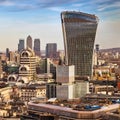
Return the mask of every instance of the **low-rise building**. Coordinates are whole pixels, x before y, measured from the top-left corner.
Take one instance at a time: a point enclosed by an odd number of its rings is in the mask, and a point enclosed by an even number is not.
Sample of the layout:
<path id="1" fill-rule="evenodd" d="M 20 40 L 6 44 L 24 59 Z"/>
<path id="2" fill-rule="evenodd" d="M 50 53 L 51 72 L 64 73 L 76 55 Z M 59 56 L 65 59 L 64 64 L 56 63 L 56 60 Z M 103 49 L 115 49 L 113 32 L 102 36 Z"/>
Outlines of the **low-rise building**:
<path id="1" fill-rule="evenodd" d="M 92 106 L 96 109 L 90 110 L 88 108 L 85 110 L 78 110 L 68 107 L 60 106 L 49 104 L 38 103 L 38 104 L 31 102 L 29 102 L 28 105 L 28 112 L 29 116 L 36 117 L 36 119 L 39 119 L 41 115 L 46 113 L 46 116 L 53 116 L 53 119 L 44 119 L 47 120 L 83 120 L 81 119 L 88 120 L 94 120 L 101 119 L 105 114 L 106 113 L 108 112 L 117 110 L 119 108 L 119 104 L 114 104 L 107 106 L 105 106 L 98 108 L 98 106 Z M 26 118 L 22 119 L 20 120 L 26 120 L 24 119 Z"/>
<path id="2" fill-rule="evenodd" d="M 0 101 L 3 102 L 3 101 L 6 102 L 9 100 L 10 100 L 10 95 L 12 91 L 12 88 L 10 87 L 3 87 L 5 88 L 0 88 Z"/>
<path id="3" fill-rule="evenodd" d="M 43 98 L 44 97 L 45 99 L 46 95 L 46 88 L 45 84 L 32 84 L 22 87 L 21 88 L 21 100 L 24 101 L 28 102 L 34 97 Z"/>

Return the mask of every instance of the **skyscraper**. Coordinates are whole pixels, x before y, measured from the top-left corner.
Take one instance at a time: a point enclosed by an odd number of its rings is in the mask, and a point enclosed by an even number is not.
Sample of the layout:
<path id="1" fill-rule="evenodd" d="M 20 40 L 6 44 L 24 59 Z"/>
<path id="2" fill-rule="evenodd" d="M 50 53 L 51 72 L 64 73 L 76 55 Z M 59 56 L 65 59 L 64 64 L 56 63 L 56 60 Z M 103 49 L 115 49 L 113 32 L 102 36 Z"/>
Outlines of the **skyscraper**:
<path id="1" fill-rule="evenodd" d="M 48 43 L 46 46 L 46 57 L 49 58 L 55 58 L 56 57 L 57 49 L 57 44 L 55 43 Z"/>
<path id="2" fill-rule="evenodd" d="M 95 47 L 97 53 L 99 50 L 99 44 L 97 44 L 95 45 L 96 49 Z"/>
<path id="3" fill-rule="evenodd" d="M 0 78 L 2 78 L 2 71 L 3 73 L 2 68 L 2 64 L 1 55 L 0 57 Z"/>
<path id="4" fill-rule="evenodd" d="M 18 45 L 18 52 L 19 52 L 24 49 L 24 40 L 22 39 L 20 39 Z"/>
<path id="5" fill-rule="evenodd" d="M 34 42 L 34 51 L 37 56 L 40 56 L 40 39 L 35 39 Z"/>
<path id="6" fill-rule="evenodd" d="M 9 52 L 9 48 L 6 48 L 6 56 L 9 60 L 9 55 L 10 57 Z"/>
<path id="7" fill-rule="evenodd" d="M 27 38 L 26 45 L 27 49 L 28 47 L 32 49 L 32 37 L 29 35 Z"/>
<path id="8" fill-rule="evenodd" d="M 93 51 L 95 38 L 97 26 L 98 24 L 98 18 L 94 15 L 89 14 L 80 12 L 70 11 L 66 11 L 61 13 L 61 18 L 63 34 L 64 41 L 65 53 L 65 61 L 67 65 L 75 65 L 75 76 L 82 77 L 87 76 L 91 77 L 92 73 L 92 65 Z"/>

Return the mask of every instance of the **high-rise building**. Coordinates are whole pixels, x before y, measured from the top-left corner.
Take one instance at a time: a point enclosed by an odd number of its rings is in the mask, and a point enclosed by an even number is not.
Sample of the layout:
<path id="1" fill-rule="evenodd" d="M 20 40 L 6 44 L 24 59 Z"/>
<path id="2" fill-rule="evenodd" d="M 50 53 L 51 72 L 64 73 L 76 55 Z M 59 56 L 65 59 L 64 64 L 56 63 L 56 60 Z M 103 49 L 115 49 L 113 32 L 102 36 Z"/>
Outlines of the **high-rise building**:
<path id="1" fill-rule="evenodd" d="M 40 39 L 35 39 L 34 42 L 34 51 L 37 56 L 40 56 Z"/>
<path id="2" fill-rule="evenodd" d="M 96 52 L 95 50 L 96 54 L 97 60 L 96 58 L 97 62 L 97 65 L 99 65 L 98 59 L 99 55 L 99 44 L 96 44 L 95 47 Z"/>
<path id="3" fill-rule="evenodd" d="M 20 39 L 18 45 L 18 52 L 19 52 L 24 49 L 24 40 L 22 39 Z"/>
<path id="4" fill-rule="evenodd" d="M 2 71 L 3 73 L 2 69 L 2 65 L 1 56 L 0 57 L 0 78 L 2 78 Z"/>
<path id="5" fill-rule="evenodd" d="M 60 85 L 58 84 L 56 87 L 56 98 L 66 100 L 70 99 L 74 99 L 74 93 L 75 95 L 74 90 L 75 92 L 74 85 L 75 87 L 74 82 L 75 78 L 74 77 L 74 65 L 68 66 L 63 65 L 59 66 L 59 64 L 56 69 L 56 82 L 59 83 L 60 83 Z"/>
<path id="6" fill-rule="evenodd" d="M 26 47 L 30 47 L 28 48 L 32 49 L 32 37 L 30 35 L 28 37 L 27 36 Z"/>
<path id="7" fill-rule="evenodd" d="M 96 44 L 96 49 L 95 47 L 97 53 L 99 50 L 99 44 Z"/>
<path id="8" fill-rule="evenodd" d="M 9 48 L 6 48 L 6 57 L 9 58 Z"/>
<path id="9" fill-rule="evenodd" d="M 97 26 L 98 24 L 98 18 L 94 15 L 89 14 L 80 12 L 70 11 L 66 11 L 61 13 L 61 18 L 63 34 L 64 39 L 65 55 L 65 63 L 68 65 L 75 65 L 75 76 L 78 77 L 88 76 L 91 77 L 92 73 L 92 65 L 93 51 L 95 38 Z"/>
<path id="10" fill-rule="evenodd" d="M 57 48 L 57 44 L 55 43 L 48 43 L 46 46 L 46 57 L 49 58 L 56 58 Z"/>
<path id="11" fill-rule="evenodd" d="M 11 51 L 9 53 L 9 61 L 11 61 L 15 62 L 15 52 Z"/>

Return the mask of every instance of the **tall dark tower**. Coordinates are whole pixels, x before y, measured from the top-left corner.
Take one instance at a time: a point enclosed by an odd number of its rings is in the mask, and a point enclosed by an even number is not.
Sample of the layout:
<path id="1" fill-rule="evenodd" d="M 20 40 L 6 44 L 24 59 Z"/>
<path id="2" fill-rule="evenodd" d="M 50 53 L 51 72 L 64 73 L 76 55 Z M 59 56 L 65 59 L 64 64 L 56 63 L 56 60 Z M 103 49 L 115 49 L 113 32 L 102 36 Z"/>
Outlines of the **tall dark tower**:
<path id="1" fill-rule="evenodd" d="M 46 45 L 46 57 L 49 58 L 55 58 L 56 57 L 57 49 L 57 44 L 55 43 L 49 43 L 47 44 Z"/>
<path id="2" fill-rule="evenodd" d="M 32 50 L 32 37 L 30 35 L 27 37 L 26 46 L 27 48 L 31 48 Z"/>
<path id="3" fill-rule="evenodd" d="M 20 39 L 18 45 L 18 52 L 19 52 L 24 49 L 24 40 L 22 39 Z"/>
<path id="4" fill-rule="evenodd" d="M 66 11 L 61 13 L 61 18 L 63 34 L 64 41 L 65 53 L 65 61 L 67 65 L 75 65 L 75 73 L 76 77 L 82 77 L 87 76 L 91 77 L 92 75 L 92 69 L 93 65 L 92 61 L 93 55 L 94 44 L 96 32 L 97 27 L 98 23 L 98 18 L 94 15 L 89 14 L 80 12 L 70 11 Z"/>
<path id="5" fill-rule="evenodd" d="M 96 44 L 96 52 L 99 52 L 99 44 Z"/>
<path id="6" fill-rule="evenodd" d="M 40 39 L 35 39 L 34 42 L 34 51 L 37 56 L 40 56 Z"/>
<path id="7" fill-rule="evenodd" d="M 2 66 L 1 55 L 0 57 L 0 79 L 3 71 L 2 70 Z"/>
<path id="8" fill-rule="evenodd" d="M 6 56 L 9 60 L 10 55 L 9 52 L 10 52 L 8 47 L 7 49 L 6 47 Z"/>
<path id="9" fill-rule="evenodd" d="M 97 65 L 99 65 L 98 56 L 99 58 L 99 44 L 96 44 L 95 46 L 96 48 L 95 49 L 97 56 Z"/>

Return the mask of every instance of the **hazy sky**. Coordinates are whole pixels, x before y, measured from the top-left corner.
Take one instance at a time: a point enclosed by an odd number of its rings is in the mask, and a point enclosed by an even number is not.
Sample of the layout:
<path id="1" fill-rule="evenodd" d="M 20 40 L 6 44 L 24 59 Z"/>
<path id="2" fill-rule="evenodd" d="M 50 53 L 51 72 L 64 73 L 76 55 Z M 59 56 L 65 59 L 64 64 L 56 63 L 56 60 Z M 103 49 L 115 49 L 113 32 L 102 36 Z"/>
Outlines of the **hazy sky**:
<path id="1" fill-rule="evenodd" d="M 16 50 L 17 48 L 18 43 L 19 39 L 26 39 L 29 34 L 33 39 L 38 38 L 40 38 L 41 42 L 41 49 L 45 49 L 46 42 L 47 43 L 52 43 L 54 42 L 58 44 L 58 49 L 63 49 L 64 47 L 63 42 L 63 38 L 61 26 L 61 22 L 60 15 L 61 11 L 67 10 L 71 10 L 84 12 L 92 14 L 94 14 L 99 17 L 100 21 L 98 26 L 96 38 L 96 43 L 100 44 L 100 48 L 120 47 L 120 0 L 0 0 L 0 51 L 4 51 L 7 47 L 11 50 Z"/>

